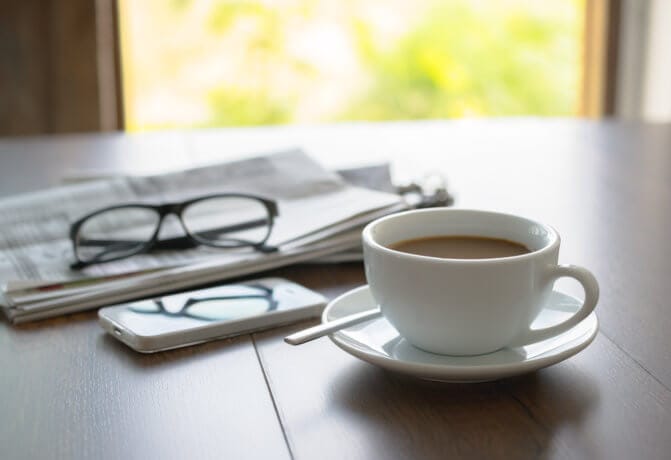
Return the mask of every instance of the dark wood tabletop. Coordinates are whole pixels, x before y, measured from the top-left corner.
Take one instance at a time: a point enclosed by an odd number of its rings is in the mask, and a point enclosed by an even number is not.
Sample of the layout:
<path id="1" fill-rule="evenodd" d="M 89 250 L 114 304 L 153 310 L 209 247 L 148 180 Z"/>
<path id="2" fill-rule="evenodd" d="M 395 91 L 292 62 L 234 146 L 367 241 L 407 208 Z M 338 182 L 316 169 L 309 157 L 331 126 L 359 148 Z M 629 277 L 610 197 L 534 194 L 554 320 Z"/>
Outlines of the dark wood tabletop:
<path id="1" fill-rule="evenodd" d="M 589 267 L 600 281 L 601 297 L 596 310 L 601 329 L 590 347 L 560 364 L 525 375 L 488 383 L 454 384 L 430 382 L 388 372 L 349 356 L 325 338 L 294 348 L 282 341 L 283 336 L 314 323 L 305 322 L 274 330 L 152 355 L 139 355 L 103 333 L 92 311 L 16 326 L 0 321 L 0 459 L 39 458 L 242 458 L 279 459 L 557 458 L 652 459 L 671 458 L 671 125 L 569 120 L 516 119 L 259 128 L 141 134 L 112 134 L 0 139 L 0 194 L 4 196 L 52 186 L 74 176 L 158 172 L 300 145 L 330 168 L 391 161 L 396 181 L 403 182 L 438 170 L 446 175 L 457 206 L 518 213 L 553 225 L 563 237 L 560 261 Z M 316 289 L 331 298 L 365 282 L 360 263 L 337 265 L 301 265 L 271 272 Z M 576 282 L 560 286 L 566 293 L 582 295 Z"/>

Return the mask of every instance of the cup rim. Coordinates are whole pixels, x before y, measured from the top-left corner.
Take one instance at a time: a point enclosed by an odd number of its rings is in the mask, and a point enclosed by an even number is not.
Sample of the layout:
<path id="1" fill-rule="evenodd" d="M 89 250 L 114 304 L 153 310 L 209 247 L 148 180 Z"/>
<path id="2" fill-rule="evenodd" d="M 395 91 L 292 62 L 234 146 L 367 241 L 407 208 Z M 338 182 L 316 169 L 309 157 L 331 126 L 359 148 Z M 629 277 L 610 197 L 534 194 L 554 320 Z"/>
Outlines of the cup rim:
<path id="1" fill-rule="evenodd" d="M 362 232 L 363 243 L 378 251 L 397 257 L 408 258 L 412 260 L 437 262 L 442 261 L 448 263 L 481 264 L 504 263 L 515 261 L 521 261 L 533 258 L 554 250 L 560 245 L 560 235 L 554 227 L 520 215 L 509 213 L 470 208 L 459 208 L 452 207 L 444 208 L 413 209 L 381 217 L 367 224 Z M 550 237 L 550 242 L 544 246 L 531 252 L 519 255 L 502 257 L 469 259 L 437 257 L 409 253 L 392 249 L 377 242 L 372 235 L 373 228 L 387 221 L 396 219 L 411 214 L 440 213 L 446 212 L 471 212 L 525 220 L 546 229 Z"/>

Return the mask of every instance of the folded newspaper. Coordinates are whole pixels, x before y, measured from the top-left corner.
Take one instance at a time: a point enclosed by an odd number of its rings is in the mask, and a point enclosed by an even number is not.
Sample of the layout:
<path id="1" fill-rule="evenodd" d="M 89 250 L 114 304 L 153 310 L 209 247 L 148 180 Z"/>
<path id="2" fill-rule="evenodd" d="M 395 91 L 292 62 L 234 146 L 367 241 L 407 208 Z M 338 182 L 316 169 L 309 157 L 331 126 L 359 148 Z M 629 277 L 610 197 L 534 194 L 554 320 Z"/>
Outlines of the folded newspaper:
<path id="1" fill-rule="evenodd" d="M 353 186 L 337 174 L 326 170 L 299 149 L 265 156 L 146 177 L 121 177 L 74 184 L 7 198 L 0 200 L 0 260 L 1 306 L 8 319 L 14 323 L 44 318 L 217 281 L 287 265 L 340 254 L 359 247 L 361 227 L 375 218 L 408 208 L 404 200 L 397 194 Z M 69 235 L 71 223 L 89 212 L 115 204 L 143 202 L 150 203 L 173 202 L 201 195 L 223 192 L 240 192 L 268 196 L 277 201 L 280 210 L 267 244 L 280 248 L 277 252 L 261 253 L 252 249 L 221 249 L 202 246 L 193 249 L 152 252 L 76 270 L 69 268 L 75 257 Z"/>

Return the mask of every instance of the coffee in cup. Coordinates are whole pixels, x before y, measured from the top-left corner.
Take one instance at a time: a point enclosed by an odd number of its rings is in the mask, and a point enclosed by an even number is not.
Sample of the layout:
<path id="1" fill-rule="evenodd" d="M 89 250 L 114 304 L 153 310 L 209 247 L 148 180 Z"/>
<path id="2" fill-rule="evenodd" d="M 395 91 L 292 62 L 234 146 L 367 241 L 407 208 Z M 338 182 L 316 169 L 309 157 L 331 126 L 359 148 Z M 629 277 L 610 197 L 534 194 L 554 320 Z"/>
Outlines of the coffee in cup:
<path id="1" fill-rule="evenodd" d="M 433 257 L 459 259 L 485 259 L 515 256 L 531 252 L 528 248 L 518 243 L 503 239 L 472 236 L 454 236 L 444 235 L 405 240 L 401 241 L 389 246 L 392 249 L 402 252 Z"/>
<path id="2" fill-rule="evenodd" d="M 598 283 L 589 271 L 575 265 L 557 265 L 560 242 L 559 234 L 550 226 L 522 217 L 507 214 L 475 210 L 433 208 L 405 212 L 383 217 L 369 224 L 363 231 L 364 260 L 366 276 L 372 294 L 387 320 L 414 346 L 430 352 L 451 355 L 472 355 L 488 353 L 509 346 L 518 346 L 550 338 L 575 326 L 592 312 L 598 300 Z M 581 283 L 585 291 L 585 303 L 572 317 L 556 325 L 541 329 L 531 329 L 531 324 L 549 297 L 555 280 L 561 277 L 573 277 Z"/>

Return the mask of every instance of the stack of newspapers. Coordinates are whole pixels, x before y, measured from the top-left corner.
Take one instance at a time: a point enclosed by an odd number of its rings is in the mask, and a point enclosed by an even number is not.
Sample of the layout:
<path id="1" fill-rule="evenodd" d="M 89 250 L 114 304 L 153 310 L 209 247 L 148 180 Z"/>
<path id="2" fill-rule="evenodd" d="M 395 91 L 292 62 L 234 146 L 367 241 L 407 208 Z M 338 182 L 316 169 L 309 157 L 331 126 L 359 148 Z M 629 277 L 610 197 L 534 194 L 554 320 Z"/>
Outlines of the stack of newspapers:
<path id="1" fill-rule="evenodd" d="M 355 186 L 338 174 L 326 170 L 299 149 L 259 157 L 159 175 L 139 177 L 129 176 L 77 183 L 0 200 L 0 302 L 7 318 L 14 323 L 44 318 L 227 279 L 294 263 L 337 257 L 359 247 L 362 227 L 375 218 L 408 208 L 406 202 L 397 194 Z M 280 249 L 276 252 L 262 253 L 249 248 L 232 250 L 200 246 L 193 249 L 151 252 L 116 261 L 92 265 L 79 270 L 69 268 L 75 257 L 69 233 L 71 224 L 83 215 L 107 206 L 118 204 L 175 202 L 206 194 L 227 192 L 251 193 L 272 198 L 278 203 L 279 213 L 267 243 Z"/>

